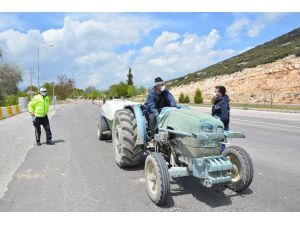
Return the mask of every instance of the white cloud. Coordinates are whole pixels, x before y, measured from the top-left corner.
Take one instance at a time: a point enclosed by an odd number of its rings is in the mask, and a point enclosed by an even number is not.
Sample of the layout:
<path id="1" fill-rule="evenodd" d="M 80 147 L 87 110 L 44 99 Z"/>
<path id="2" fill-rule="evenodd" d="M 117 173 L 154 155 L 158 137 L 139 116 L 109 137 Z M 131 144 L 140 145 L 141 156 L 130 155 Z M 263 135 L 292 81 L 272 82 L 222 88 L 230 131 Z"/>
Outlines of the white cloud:
<path id="1" fill-rule="evenodd" d="M 250 23 L 250 20 L 247 18 L 239 18 L 231 24 L 226 30 L 227 35 L 232 38 L 234 38 L 238 36 L 245 27 L 248 28 Z"/>
<path id="2" fill-rule="evenodd" d="M 85 18 L 74 18 L 71 14 L 65 17 L 63 25 L 57 29 L 50 29 L 43 32 L 36 30 L 29 30 L 25 32 L 10 30 L 0 32 L 0 46 L 6 53 L 8 59 L 21 65 L 23 69 L 36 68 L 37 62 L 37 47 L 51 44 L 55 47 L 40 50 L 40 71 L 41 83 L 54 81 L 57 75 L 63 73 L 70 75 L 74 74 L 75 79 L 80 87 L 92 85 L 103 89 L 116 82 L 125 81 L 129 66 L 133 68 L 134 81 L 138 84 L 150 85 L 155 76 L 161 76 L 165 79 L 169 79 L 189 73 L 236 54 L 235 50 L 227 49 L 215 49 L 221 37 L 216 29 L 211 30 L 207 35 L 201 36 L 190 33 L 179 33 L 164 31 L 150 44 L 141 47 L 141 40 L 159 26 L 158 22 L 148 18 L 134 17 L 129 15 L 107 14 Z M 29 84 L 28 75 L 25 79 L 24 86 Z"/>
<path id="3" fill-rule="evenodd" d="M 257 18 L 251 19 L 245 16 L 246 17 L 240 17 L 235 20 L 231 25 L 227 27 L 226 32 L 227 36 L 231 38 L 237 38 L 244 31 L 246 35 L 250 37 L 255 37 L 259 36 L 262 30 L 273 23 L 280 17 L 284 15 L 283 13 L 259 13 L 261 14 L 257 14 Z"/>
<path id="4" fill-rule="evenodd" d="M 236 53 L 234 50 L 214 50 L 216 44 L 220 38 L 219 32 L 214 29 L 207 35 L 202 37 L 195 34 L 186 33 L 184 34 L 164 32 L 158 37 L 156 39 L 153 45 L 145 47 L 138 52 L 137 53 L 133 68 L 135 73 L 141 76 L 142 80 L 146 82 L 149 81 L 149 77 L 161 76 L 165 79 L 169 79 L 191 72 L 209 65 L 219 60 L 232 56 Z M 160 40 L 167 40 L 160 44 L 156 44 L 163 42 Z"/>
<path id="5" fill-rule="evenodd" d="M 136 19 L 130 16 L 114 14 L 107 19 L 106 17 L 101 20 L 101 17 L 80 21 L 73 19 L 69 16 L 65 17 L 63 26 L 58 29 L 51 29 L 41 32 L 38 30 L 30 30 L 23 32 L 12 29 L 0 32 L 0 48 L 5 51 L 5 60 L 17 62 L 23 69 L 36 68 L 37 62 L 37 47 L 51 44 L 55 47 L 40 50 L 40 71 L 41 83 L 55 80 L 57 75 L 63 73 L 69 74 L 76 73 L 81 86 L 86 86 L 89 82 L 86 80 L 93 80 L 97 76 L 108 76 L 107 83 L 111 82 L 111 79 L 118 78 L 122 67 L 128 66 L 129 62 L 129 58 L 132 54 L 132 50 L 125 53 L 117 54 L 116 49 L 123 46 L 137 44 L 142 38 L 159 25 L 157 21 L 149 19 Z M 86 75 L 93 74 L 92 79 L 85 79 Z M 25 85 L 29 84 L 26 76 L 24 80 Z"/>

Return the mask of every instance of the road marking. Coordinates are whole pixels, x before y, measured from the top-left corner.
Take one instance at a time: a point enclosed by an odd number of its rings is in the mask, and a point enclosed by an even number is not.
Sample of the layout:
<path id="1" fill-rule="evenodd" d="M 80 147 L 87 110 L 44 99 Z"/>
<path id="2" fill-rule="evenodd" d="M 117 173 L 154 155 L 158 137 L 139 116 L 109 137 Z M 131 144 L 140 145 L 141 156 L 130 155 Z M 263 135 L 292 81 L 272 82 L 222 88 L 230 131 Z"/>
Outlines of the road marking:
<path id="1" fill-rule="evenodd" d="M 248 122 L 252 123 L 261 124 L 270 125 L 283 127 L 292 128 L 300 129 L 300 127 L 296 126 L 285 125 L 272 123 L 262 122 L 248 120 L 238 119 L 234 119 L 233 122 L 235 121 Z"/>

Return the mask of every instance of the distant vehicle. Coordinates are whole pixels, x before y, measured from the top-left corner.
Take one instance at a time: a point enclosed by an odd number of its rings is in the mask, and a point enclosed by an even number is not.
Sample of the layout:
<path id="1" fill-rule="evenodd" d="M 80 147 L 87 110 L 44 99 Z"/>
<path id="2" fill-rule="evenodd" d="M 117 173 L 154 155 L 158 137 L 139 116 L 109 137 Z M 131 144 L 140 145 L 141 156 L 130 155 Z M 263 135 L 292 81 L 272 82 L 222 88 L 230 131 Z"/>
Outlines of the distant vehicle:
<path id="1" fill-rule="evenodd" d="M 145 175 L 148 194 L 150 198 L 155 204 L 162 205 L 166 203 L 170 194 L 170 178 L 178 177 L 191 176 L 199 178 L 202 185 L 209 188 L 214 187 L 223 189 L 229 188 L 236 192 L 240 192 L 248 188 L 252 181 L 254 172 L 251 158 L 245 150 L 238 146 L 230 146 L 228 138 L 245 138 L 244 134 L 236 132 L 224 132 L 224 125 L 220 120 L 207 114 L 196 112 L 187 107 L 172 108 L 168 107 L 164 108 L 157 119 L 158 132 L 152 141 L 148 123 L 142 112 L 140 104 L 124 100 L 119 99 L 108 101 L 104 104 L 101 111 L 98 124 L 98 138 L 101 140 L 107 140 L 112 139 L 113 145 L 113 149 L 116 163 L 121 167 L 136 166 L 143 162 L 146 155 L 145 168 Z"/>

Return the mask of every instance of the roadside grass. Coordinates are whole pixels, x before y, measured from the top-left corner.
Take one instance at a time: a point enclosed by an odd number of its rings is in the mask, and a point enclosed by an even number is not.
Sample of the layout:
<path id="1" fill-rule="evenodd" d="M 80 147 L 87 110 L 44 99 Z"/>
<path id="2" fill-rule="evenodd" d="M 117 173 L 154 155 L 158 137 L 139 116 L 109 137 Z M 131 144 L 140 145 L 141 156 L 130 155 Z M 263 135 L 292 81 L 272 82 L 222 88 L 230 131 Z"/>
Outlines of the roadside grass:
<path id="1" fill-rule="evenodd" d="M 299 111 L 300 113 L 300 105 L 281 105 L 273 104 L 272 106 L 269 104 L 259 104 L 241 103 L 230 103 L 230 107 L 233 108 L 235 108 L 247 110 L 253 109 L 270 110 L 280 110 L 285 111 L 283 110 L 294 111 Z M 203 104 L 187 104 L 193 106 L 211 107 L 213 105 L 211 104 L 205 103 Z"/>

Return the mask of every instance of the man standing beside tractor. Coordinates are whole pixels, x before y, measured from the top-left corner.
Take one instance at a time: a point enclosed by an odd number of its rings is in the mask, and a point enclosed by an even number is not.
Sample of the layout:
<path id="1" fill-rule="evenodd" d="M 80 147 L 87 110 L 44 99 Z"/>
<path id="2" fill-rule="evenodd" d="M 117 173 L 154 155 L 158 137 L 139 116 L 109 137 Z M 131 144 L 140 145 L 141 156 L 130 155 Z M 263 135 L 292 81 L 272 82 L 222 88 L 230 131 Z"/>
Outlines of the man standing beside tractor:
<path id="1" fill-rule="evenodd" d="M 147 99 L 144 105 L 143 106 L 143 112 L 147 119 L 148 119 L 149 125 L 151 132 L 151 138 L 154 138 L 154 134 L 157 133 L 156 130 L 156 119 L 159 114 L 164 107 L 176 107 L 176 102 L 173 96 L 167 89 L 162 78 L 158 77 L 156 78 L 155 79 L 155 83 L 153 88 L 149 91 Z"/>
<path id="2" fill-rule="evenodd" d="M 230 114 L 230 110 L 229 103 L 230 100 L 227 94 L 226 93 L 226 88 L 223 86 L 216 86 L 215 88 L 215 92 L 214 103 L 212 109 L 212 116 L 217 116 L 223 122 L 225 131 L 229 131 Z"/>
<path id="3" fill-rule="evenodd" d="M 38 95 L 34 96 L 28 104 L 28 110 L 32 117 L 34 128 L 35 126 L 35 136 L 37 145 L 40 146 L 41 144 L 40 140 L 41 132 L 41 124 L 44 128 L 46 133 L 46 140 L 47 145 L 54 145 L 54 142 L 50 139 L 52 139 L 52 134 L 50 128 L 49 120 L 47 115 L 49 108 L 49 98 L 47 95 L 46 89 L 42 87 Z"/>

